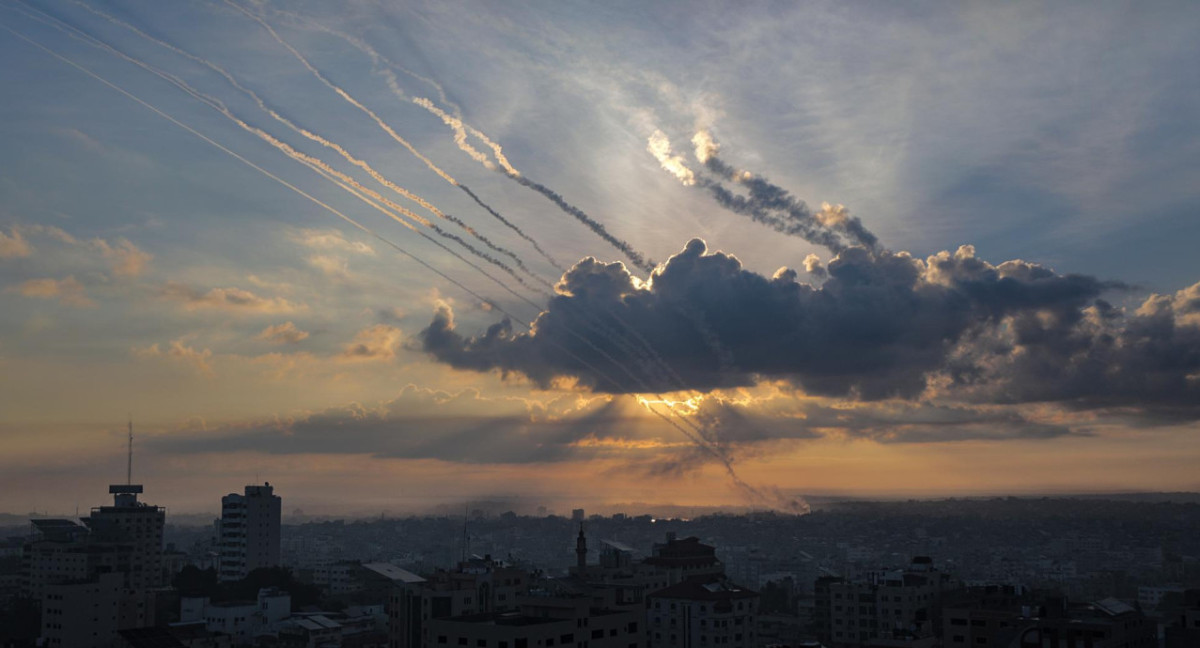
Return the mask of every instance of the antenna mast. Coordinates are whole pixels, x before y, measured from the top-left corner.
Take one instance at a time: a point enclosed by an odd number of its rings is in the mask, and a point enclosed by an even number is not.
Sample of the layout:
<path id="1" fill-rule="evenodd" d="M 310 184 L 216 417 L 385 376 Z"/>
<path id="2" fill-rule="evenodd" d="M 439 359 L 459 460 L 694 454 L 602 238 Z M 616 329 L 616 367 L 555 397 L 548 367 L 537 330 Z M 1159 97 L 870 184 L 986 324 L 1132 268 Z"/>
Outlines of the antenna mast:
<path id="1" fill-rule="evenodd" d="M 127 485 L 133 484 L 131 476 L 132 472 L 133 437 L 132 417 L 130 412 L 129 416 L 128 429 L 128 444 L 127 467 Z"/>

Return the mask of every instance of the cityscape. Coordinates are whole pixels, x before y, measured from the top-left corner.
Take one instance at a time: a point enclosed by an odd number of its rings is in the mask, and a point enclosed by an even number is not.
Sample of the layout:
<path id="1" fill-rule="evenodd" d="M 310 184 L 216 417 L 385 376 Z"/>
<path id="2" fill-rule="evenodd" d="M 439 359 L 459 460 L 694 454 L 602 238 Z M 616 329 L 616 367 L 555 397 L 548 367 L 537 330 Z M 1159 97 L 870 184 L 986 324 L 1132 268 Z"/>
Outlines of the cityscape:
<path id="1" fill-rule="evenodd" d="M 589 514 L 581 507 L 566 514 L 499 512 L 483 501 L 452 515 L 282 521 L 283 497 L 266 481 L 220 497 L 220 515 L 208 526 L 172 525 L 164 508 L 142 501 L 143 484 L 111 485 L 113 504 L 95 507 L 83 519 L 32 518 L 27 528 L 7 527 L 0 562 L 0 595 L 5 602 L 1 639 L 10 646 L 272 646 L 411 648 L 425 647 L 530 648 L 537 646 L 680 648 L 692 646 L 874 648 L 981 646 L 1189 647 L 1200 640 L 1200 496 L 1194 494 L 829 502 L 804 515 L 768 511 L 711 513 L 695 518 Z"/>
<path id="2" fill-rule="evenodd" d="M 0 648 L 1200 648 L 1200 3 L 1175 0 L 804 0 L 503 0 L 0 0 Z"/>

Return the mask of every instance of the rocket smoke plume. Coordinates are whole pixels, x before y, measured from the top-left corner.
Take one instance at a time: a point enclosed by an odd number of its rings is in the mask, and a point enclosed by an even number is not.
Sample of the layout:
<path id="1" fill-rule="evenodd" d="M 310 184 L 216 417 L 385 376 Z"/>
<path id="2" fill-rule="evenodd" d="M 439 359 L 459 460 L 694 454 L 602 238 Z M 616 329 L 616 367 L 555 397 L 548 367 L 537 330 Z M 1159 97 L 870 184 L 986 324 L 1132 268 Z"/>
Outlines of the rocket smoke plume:
<path id="1" fill-rule="evenodd" d="M 634 249 L 626 242 L 610 234 L 604 226 L 593 219 L 580 209 L 566 202 L 559 194 L 539 183 L 533 181 L 524 176 L 505 174 L 512 180 L 543 195 L 566 213 L 574 217 L 615 248 L 623 253 L 637 268 L 646 272 L 651 272 L 656 267 L 656 263 Z"/>
<path id="2" fill-rule="evenodd" d="M 373 111 L 345 90 L 328 79 L 305 57 L 262 18 L 252 13 L 231 0 L 223 0 L 226 4 L 256 22 L 271 35 L 273 39 L 290 52 L 314 77 L 344 100 L 365 114 L 395 141 L 424 163 L 426 167 L 450 184 L 460 188 L 489 213 L 530 243 L 558 269 L 559 265 L 552 259 L 528 236 L 510 221 L 501 216 L 497 211 L 486 204 L 473 192 L 435 164 L 398 133 Z M 507 169 L 507 162 L 499 151 L 499 147 L 491 144 Z M 393 86 L 393 91 L 403 94 L 397 86 Z M 507 250 L 501 251 L 514 257 Z M 352 42 L 362 43 L 356 39 Z"/>
<path id="3" fill-rule="evenodd" d="M 715 175 L 745 187 L 749 191 L 748 209 L 782 213 L 794 225 L 784 233 L 802 236 L 808 240 L 825 246 L 836 252 L 841 250 L 830 246 L 827 239 L 819 234 L 823 230 L 836 232 L 847 239 L 850 245 L 856 245 L 873 250 L 878 248 L 878 238 L 867 229 L 857 217 L 850 216 L 846 207 L 823 204 L 820 212 L 815 213 L 802 201 L 795 198 L 786 190 L 762 177 L 743 170 L 739 170 L 717 157 L 720 147 L 708 130 L 699 130 L 692 139 L 696 159 Z M 710 187 L 718 201 L 727 206 L 714 187 Z M 844 249 L 847 244 L 839 244 Z"/>
<path id="4" fill-rule="evenodd" d="M 199 101 L 207 105 L 245 131 L 257 137 L 293 160 L 307 167 L 387 216 L 476 269 L 516 297 L 524 299 L 521 295 L 479 268 L 456 252 L 428 236 L 403 219 L 402 215 L 435 231 L 439 236 L 455 242 L 480 259 L 498 267 L 527 289 L 531 287 L 506 264 L 474 247 L 460 237 L 441 228 L 427 219 L 367 188 L 348 175 L 338 171 L 318 158 L 301 152 L 264 131 L 248 124 L 236 115 L 221 101 L 196 89 L 178 77 L 121 51 L 87 33 L 38 10 L 31 8 L 38 16 L 26 13 L 30 17 L 53 27 L 73 37 L 81 39 L 139 67 L 165 80 Z M 458 221 L 452 217 L 442 216 L 449 220 Z M 466 230 L 472 231 L 459 221 Z"/>

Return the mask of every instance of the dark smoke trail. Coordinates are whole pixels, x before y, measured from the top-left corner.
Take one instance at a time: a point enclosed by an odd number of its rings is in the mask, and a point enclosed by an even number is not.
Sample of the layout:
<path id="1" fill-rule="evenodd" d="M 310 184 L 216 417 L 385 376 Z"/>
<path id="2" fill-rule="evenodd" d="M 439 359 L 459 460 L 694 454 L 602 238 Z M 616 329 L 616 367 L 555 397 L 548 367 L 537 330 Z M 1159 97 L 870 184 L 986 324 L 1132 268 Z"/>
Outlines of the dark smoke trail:
<path id="1" fill-rule="evenodd" d="M 574 217 L 603 239 L 625 255 L 637 268 L 646 272 L 651 272 L 656 267 L 656 263 L 635 250 L 627 243 L 611 235 L 603 225 L 593 219 L 581 210 L 565 201 L 559 194 L 539 183 L 532 181 L 525 177 L 506 174 L 513 181 L 541 194 L 555 204 L 563 211 Z"/>
<path id="2" fill-rule="evenodd" d="M 820 228 L 818 223 L 811 216 L 806 220 L 794 219 L 788 220 L 769 213 L 770 207 L 753 197 L 747 197 L 735 194 L 719 182 L 701 177 L 696 180 L 696 184 L 708 190 L 719 204 L 732 212 L 744 215 L 781 233 L 798 237 L 815 244 L 823 246 L 835 253 L 842 252 L 847 246 L 836 233 Z"/>
<path id="3" fill-rule="evenodd" d="M 533 246 L 536 251 L 561 273 L 567 270 L 561 265 L 542 248 L 534 239 L 529 236 L 517 226 L 500 214 L 488 204 L 483 201 L 469 188 L 465 184 L 457 183 L 457 186 L 475 201 L 479 206 L 483 208 L 492 216 L 508 227 Z"/>
<path id="4" fill-rule="evenodd" d="M 872 250 L 878 249 L 878 238 L 865 227 L 859 218 L 847 215 L 840 218 L 838 222 L 830 225 L 821 222 L 804 202 L 795 198 L 786 190 L 760 176 L 739 171 L 719 158 L 710 149 L 702 162 L 707 169 L 717 176 L 729 179 L 746 187 L 749 192 L 751 206 L 762 210 L 782 212 L 792 221 L 794 230 L 785 232 L 824 246 L 837 253 L 819 233 L 829 233 L 828 228 L 832 228 L 846 235 L 850 242 Z M 708 186 L 712 183 L 700 181 L 702 185 Z M 842 250 L 847 246 L 839 241 Z M 711 187 L 719 201 L 723 201 Z"/>

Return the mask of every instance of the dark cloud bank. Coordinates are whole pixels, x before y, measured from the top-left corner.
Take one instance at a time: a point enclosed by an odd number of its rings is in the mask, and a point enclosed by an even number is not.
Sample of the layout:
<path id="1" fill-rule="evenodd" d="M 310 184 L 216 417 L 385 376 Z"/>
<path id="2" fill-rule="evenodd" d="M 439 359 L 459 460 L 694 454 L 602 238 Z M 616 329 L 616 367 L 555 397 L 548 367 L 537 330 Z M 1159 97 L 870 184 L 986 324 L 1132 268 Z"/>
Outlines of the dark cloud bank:
<path id="1" fill-rule="evenodd" d="M 920 260 L 906 253 L 847 246 L 813 276 L 825 279 L 819 286 L 799 281 L 796 271 L 782 269 L 770 278 L 748 271 L 733 255 L 707 251 L 704 242 L 694 238 L 641 286 L 622 264 L 583 259 L 566 273 L 531 333 L 515 333 L 506 320 L 473 337 L 457 331 L 450 308 L 442 307 L 419 337 L 424 350 L 440 361 L 461 369 L 520 373 L 544 387 L 565 376 L 598 393 L 638 393 L 745 386 L 767 379 L 788 381 L 810 394 L 870 401 L 935 395 L 969 403 L 1009 404 L 1055 401 L 1076 409 L 1121 408 L 1144 420 L 1200 418 L 1200 283 L 1169 296 L 1154 295 L 1133 312 L 1116 308 L 1103 299 L 1106 292 L 1125 291 L 1125 285 L 1080 275 L 1063 275 L 1036 264 L 1016 260 L 994 265 L 977 258 L 969 246 Z"/>

